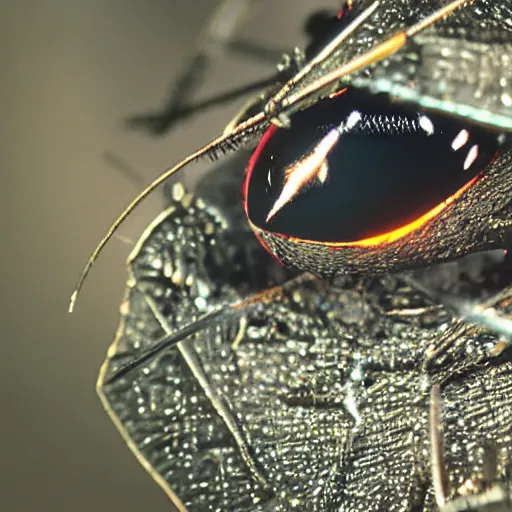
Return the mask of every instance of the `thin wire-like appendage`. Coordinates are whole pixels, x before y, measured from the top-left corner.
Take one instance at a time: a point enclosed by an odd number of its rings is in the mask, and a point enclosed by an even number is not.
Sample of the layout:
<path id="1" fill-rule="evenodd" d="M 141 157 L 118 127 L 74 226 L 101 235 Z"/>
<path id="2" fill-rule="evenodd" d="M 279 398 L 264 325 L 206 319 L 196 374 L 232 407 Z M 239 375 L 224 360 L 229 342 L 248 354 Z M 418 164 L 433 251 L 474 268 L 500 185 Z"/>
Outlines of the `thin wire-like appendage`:
<path id="1" fill-rule="evenodd" d="M 468 3 L 468 0 L 454 0 L 442 8 L 436 11 L 409 28 L 400 31 L 390 38 L 379 44 L 364 54 L 357 57 L 343 65 L 326 74 L 308 86 L 301 89 L 296 93 L 289 96 L 282 101 L 282 108 L 285 109 L 303 100 L 312 94 L 334 83 L 344 77 L 352 73 L 377 62 L 391 55 L 402 48 L 406 43 L 409 38 L 450 14 L 456 9 L 464 4 Z"/>
<path id="2" fill-rule="evenodd" d="M 254 477 L 265 489 L 269 489 L 269 484 L 263 475 L 258 469 L 257 465 L 249 448 L 247 440 L 243 432 L 232 411 L 224 398 L 215 385 L 210 382 L 202 366 L 201 361 L 196 351 L 190 344 L 182 343 L 178 347 L 184 359 L 207 397 L 231 433 L 243 459 L 249 470 Z M 156 319 L 164 331 L 171 336 L 171 328 L 151 297 L 145 295 L 145 299 L 152 311 Z"/>
<path id="3" fill-rule="evenodd" d="M 235 311 L 228 304 L 206 314 L 194 321 L 184 326 L 177 331 L 166 335 L 152 345 L 141 353 L 134 359 L 116 370 L 108 379 L 105 379 L 105 384 L 110 384 L 116 381 L 131 371 L 150 360 L 160 353 L 192 335 L 204 329 L 215 319 L 221 316 L 225 317 L 229 313 Z"/>
<path id="4" fill-rule="evenodd" d="M 430 414 L 429 418 L 431 453 L 431 466 L 432 480 L 437 506 L 442 507 L 446 502 L 448 483 L 444 461 L 444 449 L 443 445 L 441 424 L 442 420 L 442 401 L 439 384 L 432 386 L 430 401 Z"/>
<path id="5" fill-rule="evenodd" d="M 221 135 L 190 155 L 173 167 L 165 171 L 161 174 L 135 197 L 111 225 L 104 236 L 90 255 L 83 269 L 70 300 L 69 309 L 70 314 L 73 311 L 78 295 L 89 272 L 93 264 L 105 246 L 112 236 L 135 208 L 140 203 L 156 189 L 160 185 L 182 168 L 191 163 L 206 155 L 211 151 L 232 139 L 234 135 L 242 134 L 259 125 L 265 120 L 265 113 L 260 113 L 234 128 L 231 133 Z"/>
<path id="6" fill-rule="evenodd" d="M 318 279 L 312 274 L 304 273 L 282 284 L 256 293 L 236 302 L 220 306 L 216 309 L 205 314 L 193 321 L 182 327 L 177 331 L 166 335 L 142 352 L 134 359 L 121 367 L 107 379 L 105 379 L 105 383 L 109 384 L 117 380 L 139 366 L 150 360 L 163 351 L 177 344 L 181 341 L 203 330 L 212 324 L 213 321 L 219 318 L 225 318 L 230 315 L 238 315 L 246 313 L 252 307 L 256 307 L 263 303 L 268 303 L 281 296 L 286 289 L 292 288 L 309 281 L 315 281 Z"/>
<path id="7" fill-rule="evenodd" d="M 343 30 L 331 41 L 308 63 L 285 84 L 281 88 L 268 103 L 266 108 L 268 112 L 269 105 L 278 105 L 294 86 L 295 86 L 309 73 L 316 67 L 323 62 L 336 50 L 340 47 L 341 43 L 347 39 L 377 8 L 380 2 L 376 0 L 358 16 Z"/>
<path id="8" fill-rule="evenodd" d="M 219 151 L 229 151 L 238 149 L 244 141 L 257 131 L 266 121 L 270 121 L 276 104 L 271 98 L 263 111 L 244 122 L 234 127 L 232 131 L 221 135 L 191 154 L 173 167 L 163 172 L 138 195 L 129 204 L 120 215 L 116 218 L 89 257 L 83 269 L 69 303 L 69 312 L 73 311 L 78 295 L 93 264 L 109 240 L 119 227 L 136 207 L 140 203 L 161 184 L 184 167 L 204 156 L 217 155 Z M 296 94 L 288 96 L 277 110 L 279 116 L 279 109 L 286 109 L 346 75 L 385 58 L 401 48 L 410 36 L 431 25 L 452 12 L 469 0 L 455 0 L 419 22 L 412 27 L 401 32 L 375 47 L 362 56 L 357 57 L 348 63 L 319 79 Z M 373 3 L 368 9 L 373 8 Z"/>

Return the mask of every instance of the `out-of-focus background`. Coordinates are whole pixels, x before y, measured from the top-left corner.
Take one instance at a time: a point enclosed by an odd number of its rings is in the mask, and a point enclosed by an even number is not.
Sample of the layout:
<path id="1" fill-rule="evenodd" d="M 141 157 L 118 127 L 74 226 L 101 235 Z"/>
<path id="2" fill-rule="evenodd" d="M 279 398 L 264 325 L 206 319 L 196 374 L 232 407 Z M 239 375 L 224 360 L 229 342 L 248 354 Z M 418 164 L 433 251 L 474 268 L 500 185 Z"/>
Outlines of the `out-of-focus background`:
<path id="1" fill-rule="evenodd" d="M 169 511 L 173 509 L 165 495 L 138 464 L 103 411 L 94 389 L 97 373 L 115 331 L 125 277 L 124 261 L 131 245 L 114 238 L 94 268 L 73 315 L 67 315 L 68 299 L 85 259 L 110 222 L 141 187 L 117 169 L 125 165 L 136 171 L 144 182 L 220 132 L 244 100 L 199 114 L 158 138 L 141 129 L 129 129 L 125 122 L 129 117 L 163 109 L 174 81 L 192 53 L 202 27 L 217 5 L 217 0 L 7 0 L 0 4 L 1 175 L 0 182 L 1 255 L 0 442 L 0 510 L 5 511 Z M 240 40 L 279 52 L 303 43 L 302 24 L 307 13 L 321 5 L 310 0 L 255 0 L 239 31 Z M 272 63 L 228 53 L 219 55 L 198 94 L 197 100 L 272 74 L 274 67 Z M 120 234 L 135 241 L 161 206 L 161 193 L 157 193 L 135 213 Z M 336 8 L 340 2 L 325 0 L 322 4 Z M 188 173 L 191 184 L 198 168 L 191 168 Z"/>

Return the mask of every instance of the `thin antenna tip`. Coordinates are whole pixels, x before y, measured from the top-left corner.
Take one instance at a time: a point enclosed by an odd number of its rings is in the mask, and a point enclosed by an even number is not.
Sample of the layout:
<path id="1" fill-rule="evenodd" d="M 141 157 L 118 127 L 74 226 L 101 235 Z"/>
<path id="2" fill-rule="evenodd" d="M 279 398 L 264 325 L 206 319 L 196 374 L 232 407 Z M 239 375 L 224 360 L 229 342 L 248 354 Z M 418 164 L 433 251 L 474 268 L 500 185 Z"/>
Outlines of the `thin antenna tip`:
<path id="1" fill-rule="evenodd" d="M 68 309 L 68 313 L 73 313 L 77 298 L 78 294 L 78 292 L 76 289 L 71 296 Z"/>

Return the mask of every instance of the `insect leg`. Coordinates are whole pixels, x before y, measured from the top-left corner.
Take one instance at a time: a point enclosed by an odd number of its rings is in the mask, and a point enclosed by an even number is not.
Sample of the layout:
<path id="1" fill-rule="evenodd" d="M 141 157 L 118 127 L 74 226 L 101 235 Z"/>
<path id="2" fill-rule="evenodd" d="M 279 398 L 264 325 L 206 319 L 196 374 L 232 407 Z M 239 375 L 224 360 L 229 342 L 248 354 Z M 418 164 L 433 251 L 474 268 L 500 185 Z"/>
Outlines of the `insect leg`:
<path id="1" fill-rule="evenodd" d="M 127 122 L 129 126 L 147 128 L 153 135 L 160 135 L 166 132 L 179 121 L 208 106 L 230 100 L 248 91 L 254 90 L 259 84 L 251 84 L 229 92 L 218 97 L 209 99 L 196 105 L 190 105 L 190 99 L 201 83 L 213 60 L 221 53 L 232 48 L 233 40 L 240 25 L 255 0 L 223 0 L 217 7 L 204 27 L 193 54 L 189 59 L 174 83 L 167 103 L 161 112 L 133 116 Z M 252 53 L 257 55 L 256 50 L 252 47 Z"/>
<path id="2" fill-rule="evenodd" d="M 104 383 L 109 384 L 114 382 L 131 371 L 152 359 L 165 350 L 174 346 L 193 335 L 213 325 L 215 321 L 220 322 L 225 321 L 229 316 L 247 313 L 261 304 L 267 304 L 280 297 L 288 289 L 297 287 L 309 281 L 320 281 L 312 274 L 305 273 L 288 281 L 281 285 L 266 289 L 234 303 L 223 305 L 207 313 L 185 325 L 177 331 L 168 330 L 164 328 L 165 336 L 140 353 L 136 358 L 116 370 Z M 148 302 L 149 307 L 154 310 L 154 302 Z M 151 299 L 144 294 L 146 301 Z M 158 318 L 160 323 L 163 322 Z"/>
<path id="3" fill-rule="evenodd" d="M 200 361 L 192 343 L 184 340 L 178 344 L 178 349 L 210 401 L 219 415 L 223 420 L 231 433 L 240 451 L 241 455 L 249 470 L 264 489 L 268 489 L 269 485 L 258 469 L 256 463 L 251 455 L 246 441 L 243 434 L 225 401 L 214 386 L 210 382 L 203 369 Z M 169 337 L 173 336 L 173 332 L 166 319 L 150 296 L 145 293 L 145 299 L 162 328 Z"/>
<path id="4" fill-rule="evenodd" d="M 446 502 L 448 491 L 448 478 L 446 471 L 444 457 L 444 449 L 442 437 L 442 401 L 439 384 L 432 386 L 430 401 L 430 418 L 429 416 L 430 430 L 431 458 L 431 467 L 432 479 L 436 500 L 438 507 L 442 507 Z"/>

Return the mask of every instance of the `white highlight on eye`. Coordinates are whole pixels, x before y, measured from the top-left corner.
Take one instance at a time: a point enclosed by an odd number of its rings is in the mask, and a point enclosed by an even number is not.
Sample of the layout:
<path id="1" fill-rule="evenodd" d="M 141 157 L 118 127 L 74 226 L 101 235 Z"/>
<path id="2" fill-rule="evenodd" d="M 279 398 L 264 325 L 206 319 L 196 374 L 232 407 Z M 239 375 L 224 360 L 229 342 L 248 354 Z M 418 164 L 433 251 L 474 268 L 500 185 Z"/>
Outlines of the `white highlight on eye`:
<path id="1" fill-rule="evenodd" d="M 463 168 L 466 170 L 472 165 L 478 156 L 478 145 L 473 145 L 470 149 L 466 157 Z"/>
<path id="2" fill-rule="evenodd" d="M 428 116 L 424 115 L 420 115 L 418 120 L 419 124 L 419 125 L 428 136 L 432 135 L 434 133 L 435 129 L 433 124 L 431 120 Z"/>
<path id="3" fill-rule="evenodd" d="M 334 148 L 340 137 L 341 131 L 344 127 L 343 123 L 337 128 L 331 129 L 320 141 L 311 152 L 287 168 L 284 172 L 285 177 L 283 188 L 266 219 L 267 224 L 276 213 L 297 196 L 303 187 L 317 177 L 323 185 L 327 179 L 329 170 L 326 159 L 331 150 Z"/>
<path id="4" fill-rule="evenodd" d="M 468 142 L 469 138 L 469 133 L 466 129 L 462 129 L 453 140 L 451 146 L 454 151 L 456 151 L 459 149 Z"/>
<path id="5" fill-rule="evenodd" d="M 348 130 L 352 129 L 362 118 L 362 115 L 359 111 L 355 110 L 351 112 L 347 118 L 345 123 L 344 128 Z"/>

